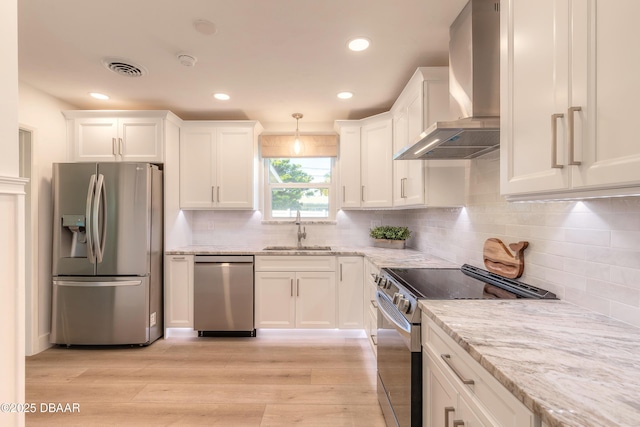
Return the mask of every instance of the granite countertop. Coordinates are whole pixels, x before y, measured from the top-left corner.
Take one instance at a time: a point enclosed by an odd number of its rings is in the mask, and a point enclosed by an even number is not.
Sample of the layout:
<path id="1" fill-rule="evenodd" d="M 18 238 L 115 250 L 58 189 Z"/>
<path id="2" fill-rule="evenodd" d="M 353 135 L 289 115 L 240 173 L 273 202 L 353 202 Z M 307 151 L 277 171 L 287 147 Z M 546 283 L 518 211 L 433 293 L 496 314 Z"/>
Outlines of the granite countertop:
<path id="1" fill-rule="evenodd" d="M 422 267 L 433 268 L 457 268 L 459 265 L 437 257 L 429 255 L 419 251 L 410 249 L 390 249 L 365 246 L 350 247 L 346 246 L 331 246 L 331 250 L 326 251 L 270 250 L 266 251 L 263 246 L 255 247 L 242 245 L 234 246 L 194 246 L 184 247 L 165 251 L 166 255 L 191 255 L 195 254 L 204 255 L 301 255 L 355 256 L 364 256 L 379 268 L 392 267 L 418 268 Z"/>
<path id="2" fill-rule="evenodd" d="M 595 427 L 608 426 L 640 426 L 640 329 L 560 300 L 535 301 L 475 300 L 443 301 L 421 300 L 420 305 L 424 312 L 500 382 L 550 427 L 565 426 Z"/>

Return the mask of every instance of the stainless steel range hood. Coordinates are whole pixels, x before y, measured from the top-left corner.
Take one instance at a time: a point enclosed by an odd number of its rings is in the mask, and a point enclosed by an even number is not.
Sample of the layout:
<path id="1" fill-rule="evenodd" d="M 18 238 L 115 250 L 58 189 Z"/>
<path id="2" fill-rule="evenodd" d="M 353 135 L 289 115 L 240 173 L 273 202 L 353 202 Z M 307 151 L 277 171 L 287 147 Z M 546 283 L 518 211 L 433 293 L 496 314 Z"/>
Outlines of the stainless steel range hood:
<path id="1" fill-rule="evenodd" d="M 499 148 L 500 111 L 499 94 L 500 90 L 499 59 L 499 0 L 470 0 L 450 27 L 449 60 L 449 85 L 452 117 L 460 117 L 456 120 L 436 122 L 423 132 L 414 143 L 407 146 L 394 155 L 394 160 L 431 159 L 467 159 L 476 157 Z"/>

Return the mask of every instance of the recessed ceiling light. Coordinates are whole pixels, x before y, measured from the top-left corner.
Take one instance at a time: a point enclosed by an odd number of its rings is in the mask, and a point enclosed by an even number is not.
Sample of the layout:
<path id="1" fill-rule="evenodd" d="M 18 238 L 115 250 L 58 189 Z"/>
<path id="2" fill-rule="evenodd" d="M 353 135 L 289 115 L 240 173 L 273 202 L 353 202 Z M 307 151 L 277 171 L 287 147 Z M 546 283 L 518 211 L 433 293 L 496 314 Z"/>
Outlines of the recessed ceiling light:
<path id="1" fill-rule="evenodd" d="M 212 96 L 217 99 L 220 100 L 229 100 L 230 98 L 231 97 L 227 94 L 223 93 L 216 93 Z"/>
<path id="2" fill-rule="evenodd" d="M 338 98 L 343 99 L 349 99 L 353 97 L 353 92 L 347 91 L 342 91 L 344 92 L 339 92 L 337 95 Z"/>
<path id="3" fill-rule="evenodd" d="M 193 22 L 193 25 L 197 32 L 198 32 L 204 35 L 211 35 L 216 33 L 217 31 L 215 24 L 207 20 L 203 19 L 198 19 Z"/>
<path id="4" fill-rule="evenodd" d="M 177 55 L 180 64 L 187 67 L 193 67 L 197 61 L 197 59 L 195 56 L 185 53 L 181 53 Z"/>
<path id="5" fill-rule="evenodd" d="M 109 98 L 110 97 L 104 94 L 95 92 L 92 92 L 88 94 L 95 99 L 104 100 L 108 100 Z"/>
<path id="6" fill-rule="evenodd" d="M 361 51 L 365 50 L 369 47 L 370 43 L 369 39 L 362 37 L 361 37 L 350 40 L 348 44 L 349 49 L 353 51 Z"/>

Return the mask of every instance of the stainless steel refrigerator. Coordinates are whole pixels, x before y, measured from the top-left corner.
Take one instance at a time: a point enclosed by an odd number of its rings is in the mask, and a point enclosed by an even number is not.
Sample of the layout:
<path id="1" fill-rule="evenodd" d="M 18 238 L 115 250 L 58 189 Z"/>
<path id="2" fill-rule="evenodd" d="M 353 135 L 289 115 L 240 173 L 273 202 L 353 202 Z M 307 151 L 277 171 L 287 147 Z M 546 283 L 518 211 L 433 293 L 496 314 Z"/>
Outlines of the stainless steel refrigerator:
<path id="1" fill-rule="evenodd" d="M 55 344 L 80 345 L 148 344 L 161 337 L 163 329 L 162 263 L 163 239 L 163 175 L 158 166 L 145 163 L 59 163 L 53 165 L 53 193 L 54 199 L 52 317 L 51 342 Z"/>

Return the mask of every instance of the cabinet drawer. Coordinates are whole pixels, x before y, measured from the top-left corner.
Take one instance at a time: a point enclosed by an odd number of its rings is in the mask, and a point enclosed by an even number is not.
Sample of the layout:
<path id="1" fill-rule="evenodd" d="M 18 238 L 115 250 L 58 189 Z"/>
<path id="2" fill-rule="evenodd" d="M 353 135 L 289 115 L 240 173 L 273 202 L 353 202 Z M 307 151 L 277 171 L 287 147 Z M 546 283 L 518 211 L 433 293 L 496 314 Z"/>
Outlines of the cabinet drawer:
<path id="1" fill-rule="evenodd" d="M 423 313 L 422 318 L 422 344 L 424 349 L 450 378 L 465 400 L 477 404 L 481 409 L 480 413 L 496 420 L 503 426 L 534 426 L 534 417 L 530 410 L 512 394 L 437 325 Z M 464 384 L 464 380 L 471 380 L 474 384 Z"/>
<path id="2" fill-rule="evenodd" d="M 336 261 L 334 256 L 297 256 L 255 256 L 255 271 L 313 271 L 317 272 L 328 271 L 336 271 Z"/>

